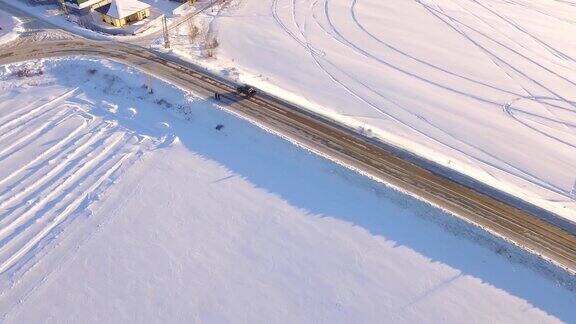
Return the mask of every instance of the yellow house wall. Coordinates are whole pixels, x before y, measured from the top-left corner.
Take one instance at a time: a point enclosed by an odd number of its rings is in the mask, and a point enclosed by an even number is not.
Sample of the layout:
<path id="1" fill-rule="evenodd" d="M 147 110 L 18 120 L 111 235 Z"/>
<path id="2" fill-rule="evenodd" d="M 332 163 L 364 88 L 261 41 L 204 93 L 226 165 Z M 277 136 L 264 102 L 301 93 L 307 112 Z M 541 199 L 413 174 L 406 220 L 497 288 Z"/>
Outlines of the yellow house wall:
<path id="1" fill-rule="evenodd" d="M 126 24 L 123 18 L 122 20 L 121 20 L 113 18 L 109 16 L 102 14 L 101 13 L 102 20 L 107 23 L 114 26 L 118 27 L 122 27 Z"/>
<path id="2" fill-rule="evenodd" d="M 127 20 L 131 21 L 139 21 L 144 19 L 150 16 L 150 9 L 148 8 L 144 10 L 143 10 L 132 15 L 128 17 L 127 16 Z"/>

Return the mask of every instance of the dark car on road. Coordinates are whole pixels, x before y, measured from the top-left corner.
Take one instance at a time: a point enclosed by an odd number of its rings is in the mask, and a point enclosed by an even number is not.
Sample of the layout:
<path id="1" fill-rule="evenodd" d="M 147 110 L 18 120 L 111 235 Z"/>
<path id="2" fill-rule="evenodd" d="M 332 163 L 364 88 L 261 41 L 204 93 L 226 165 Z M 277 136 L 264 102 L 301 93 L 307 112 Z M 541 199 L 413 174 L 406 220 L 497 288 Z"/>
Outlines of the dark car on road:
<path id="1" fill-rule="evenodd" d="M 250 97 L 255 95 L 257 91 L 256 90 L 256 89 L 248 85 L 244 85 L 237 87 L 237 89 L 236 90 L 239 95 L 245 97 Z"/>

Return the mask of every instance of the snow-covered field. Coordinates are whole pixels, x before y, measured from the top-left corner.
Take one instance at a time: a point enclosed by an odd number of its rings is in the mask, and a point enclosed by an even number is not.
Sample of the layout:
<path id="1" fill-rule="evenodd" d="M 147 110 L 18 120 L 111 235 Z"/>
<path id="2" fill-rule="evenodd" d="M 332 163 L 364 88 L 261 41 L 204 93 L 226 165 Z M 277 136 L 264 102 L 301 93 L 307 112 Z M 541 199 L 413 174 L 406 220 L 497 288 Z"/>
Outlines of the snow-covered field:
<path id="1" fill-rule="evenodd" d="M 18 37 L 18 33 L 22 31 L 21 22 L 17 19 L 11 15 L 5 12 L 0 10 L 0 44 L 8 43 L 8 42 L 12 41 Z"/>
<path id="2" fill-rule="evenodd" d="M 221 110 L 211 102 L 150 79 L 120 64 L 84 58 L 69 58 L 0 67 L 0 313 L 3 323 L 109 322 L 274 323 L 491 322 L 576 322 L 576 280 L 563 272 L 514 247 L 421 202 L 372 181 L 291 144 Z"/>
<path id="3" fill-rule="evenodd" d="M 576 3 L 572 1 L 528 0 L 501 1 L 495 0 L 232 0 L 210 25 L 210 32 L 217 37 L 219 45 L 213 57 L 203 63 L 322 113 L 402 147 L 576 221 L 576 73 Z M 187 37 L 177 37 L 175 51 L 181 55 L 199 55 L 199 50 L 193 46 L 181 45 Z M 198 24 L 205 27 L 210 15 L 198 19 Z"/>

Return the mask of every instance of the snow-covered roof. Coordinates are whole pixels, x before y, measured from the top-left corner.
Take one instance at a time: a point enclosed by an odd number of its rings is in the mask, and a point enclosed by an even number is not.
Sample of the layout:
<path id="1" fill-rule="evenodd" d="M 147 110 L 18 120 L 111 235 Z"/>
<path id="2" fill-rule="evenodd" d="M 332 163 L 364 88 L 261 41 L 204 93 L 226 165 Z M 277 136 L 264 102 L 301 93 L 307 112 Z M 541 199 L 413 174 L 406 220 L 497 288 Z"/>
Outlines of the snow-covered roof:
<path id="1" fill-rule="evenodd" d="M 143 10 L 151 6 L 139 0 L 112 0 L 110 4 L 104 6 L 97 9 L 97 11 L 101 13 L 114 18 L 121 19 Z"/>
<path id="2" fill-rule="evenodd" d="M 99 3 L 103 1 L 104 0 L 65 0 L 65 3 L 69 6 L 76 7 L 82 9 Z"/>

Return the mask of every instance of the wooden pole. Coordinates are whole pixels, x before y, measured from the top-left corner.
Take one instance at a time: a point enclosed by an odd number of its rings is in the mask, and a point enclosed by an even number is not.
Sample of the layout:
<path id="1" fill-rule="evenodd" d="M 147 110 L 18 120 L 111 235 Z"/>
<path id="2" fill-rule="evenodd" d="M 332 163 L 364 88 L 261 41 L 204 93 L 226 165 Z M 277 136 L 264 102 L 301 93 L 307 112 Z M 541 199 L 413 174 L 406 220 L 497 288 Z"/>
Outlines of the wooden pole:
<path id="1" fill-rule="evenodd" d="M 165 15 L 162 20 L 163 24 L 164 45 L 166 49 L 167 48 L 170 48 L 169 31 L 167 25 L 167 19 Z"/>

